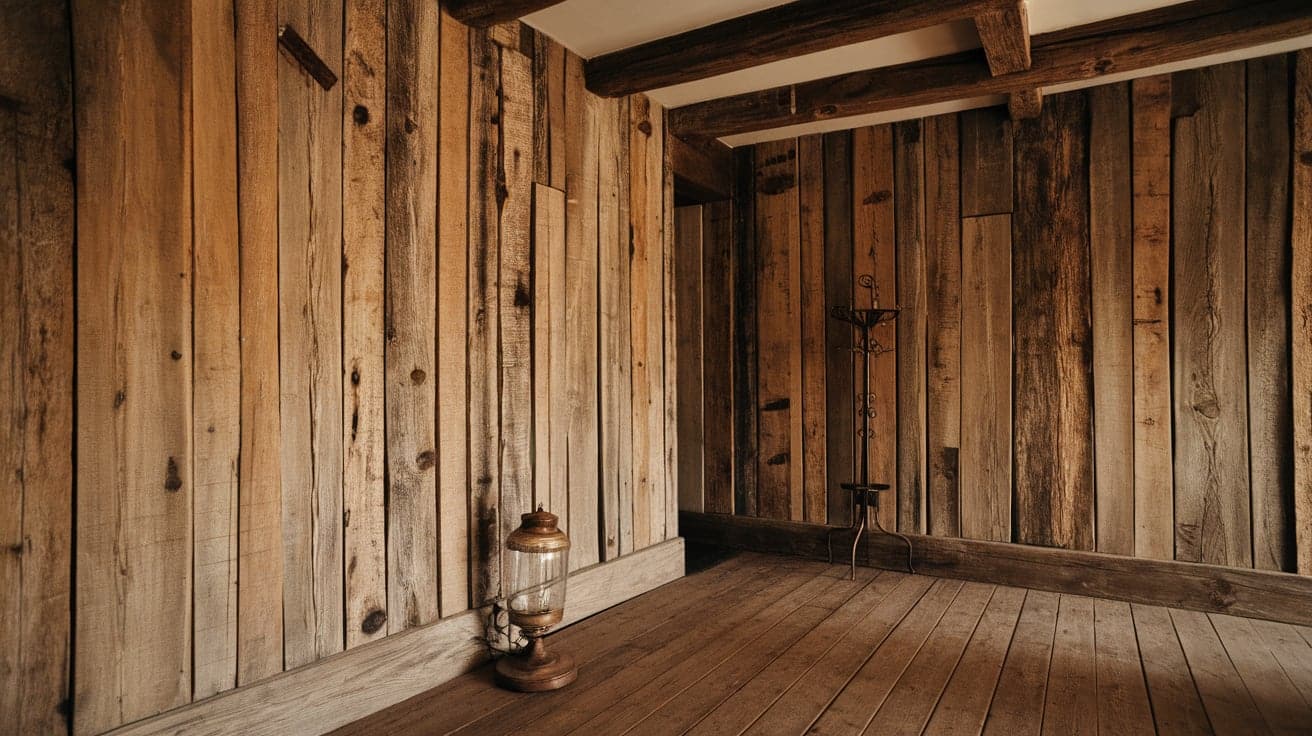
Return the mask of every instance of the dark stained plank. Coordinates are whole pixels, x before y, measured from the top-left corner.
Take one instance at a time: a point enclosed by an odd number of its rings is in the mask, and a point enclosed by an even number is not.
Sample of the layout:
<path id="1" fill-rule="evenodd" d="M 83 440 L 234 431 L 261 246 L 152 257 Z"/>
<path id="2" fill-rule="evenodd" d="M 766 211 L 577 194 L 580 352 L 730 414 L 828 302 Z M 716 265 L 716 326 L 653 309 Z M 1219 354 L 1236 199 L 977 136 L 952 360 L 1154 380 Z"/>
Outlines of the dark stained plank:
<path id="1" fill-rule="evenodd" d="M 829 318 L 826 301 L 825 200 L 824 181 L 825 167 L 823 139 L 819 134 L 801 137 L 798 141 L 799 237 L 798 244 L 800 271 L 798 282 L 800 287 L 801 413 L 803 520 L 818 523 L 827 523 L 827 412 L 826 371 Z"/>
<path id="2" fill-rule="evenodd" d="M 1194 734 L 1211 732 L 1210 725 L 1168 610 L 1164 608 L 1135 604 L 1131 608 L 1145 681 L 1149 692 L 1156 729 L 1159 734 Z"/>
<path id="3" fill-rule="evenodd" d="M 693 138 L 687 140 L 670 135 L 667 141 L 676 190 L 681 196 L 688 195 L 705 202 L 731 199 L 732 194 L 733 175 L 732 152 L 729 148 L 715 139 Z"/>
<path id="4" fill-rule="evenodd" d="M 826 326 L 826 433 L 827 521 L 831 524 L 848 524 L 851 520 L 851 496 L 838 485 L 855 479 L 855 430 L 854 375 L 851 331 L 835 323 Z M 825 134 L 823 139 L 824 240 L 826 316 L 834 307 L 851 307 L 853 298 L 852 137 L 850 130 Z"/>
<path id="5" fill-rule="evenodd" d="M 733 326 L 734 482 L 734 507 L 736 513 L 751 516 L 758 515 L 757 440 L 757 422 L 758 387 L 757 280 L 758 258 L 755 231 L 755 147 L 744 147 L 734 150 L 734 176 L 732 270 L 733 276 Z"/>
<path id="6" fill-rule="evenodd" d="M 1059 604 L 1043 712 L 1043 733 L 1057 735 L 1096 734 L 1100 725 L 1097 720 L 1094 613 L 1094 599 L 1062 594 Z"/>
<path id="7" fill-rule="evenodd" d="M 1300 0 L 1203 0 L 1122 16 L 1034 37 L 1031 69 L 994 78 L 981 51 L 972 51 L 894 66 L 866 70 L 687 105 L 670 112 L 674 134 L 729 135 L 993 94 L 1032 92 L 1035 88 L 1096 78 L 1113 71 L 1121 73 L 1312 34 L 1312 9 Z"/>
<path id="8" fill-rule="evenodd" d="M 587 63 L 588 88 L 597 94 L 613 96 L 645 91 L 706 78 L 772 62 L 970 17 L 979 11 L 1005 4 L 994 0 L 944 0 L 930 5 L 904 0 L 801 0 L 723 21 L 595 57 Z"/>
<path id="9" fill-rule="evenodd" d="M 1038 734 L 1041 724 L 1058 615 L 1059 596 L 1051 593 L 1028 591 L 1002 669 L 983 730 L 984 734 Z"/>
<path id="10" fill-rule="evenodd" d="M 1093 409 L 1097 551 L 1119 554 L 1134 554 L 1134 527 L 1133 260 L 1130 90 L 1128 83 L 1095 87 L 1089 91 L 1090 123 L 1089 150 L 1089 215 L 1093 380 Z"/>
<path id="11" fill-rule="evenodd" d="M 704 430 L 703 407 L 702 307 L 703 209 L 699 204 L 676 208 L 674 224 L 676 243 L 676 267 L 674 288 L 679 302 L 677 330 L 679 360 L 677 365 L 678 381 L 677 392 L 680 446 L 684 461 L 678 468 L 678 501 L 680 510 L 705 511 L 704 486 L 703 434 Z"/>
<path id="12" fill-rule="evenodd" d="M 923 734 L 977 734 L 982 731 L 1026 597 L 1026 590 L 999 586 L 995 591 L 940 698 Z"/>
<path id="13" fill-rule="evenodd" d="M 896 356 L 898 376 L 897 472 L 898 530 L 909 533 L 924 533 L 926 517 L 927 443 L 926 427 L 927 407 L 926 367 L 927 301 L 925 233 L 926 212 L 923 185 L 925 178 L 921 120 L 899 122 L 893 125 L 895 213 L 896 223 L 897 301 L 902 310 L 898 318 Z"/>
<path id="14" fill-rule="evenodd" d="M 1130 605 L 1125 603 L 1096 599 L 1094 603 L 1095 651 L 1097 691 L 1097 724 L 1099 733 L 1116 734 L 1154 734 L 1155 730 L 1152 711 L 1142 669 L 1140 653 Z"/>
<path id="15" fill-rule="evenodd" d="M 1012 125 L 1003 109 L 996 107 L 964 111 L 959 116 L 960 139 L 961 213 L 963 217 L 1009 213 L 1013 211 L 1013 144 Z"/>
<path id="16" fill-rule="evenodd" d="M 533 58 L 534 107 L 534 182 L 562 190 L 565 186 L 565 58 L 568 53 L 562 44 L 534 29 Z"/>
<path id="17" fill-rule="evenodd" d="M 1292 267 L 1291 278 L 1293 327 L 1292 336 L 1292 388 L 1294 412 L 1294 507 L 1297 571 L 1305 575 L 1312 574 L 1312 51 L 1303 50 L 1297 54 L 1294 94 L 1294 152 L 1295 160 L 1292 205 Z"/>
<path id="18" fill-rule="evenodd" d="M 733 476 L 733 449 L 732 320 L 732 210 L 729 202 L 722 201 L 704 205 L 702 264 L 703 302 L 702 322 L 704 454 L 706 511 L 712 513 L 734 513 Z"/>
<path id="19" fill-rule="evenodd" d="M 1230 734 L 1269 733 L 1269 729 L 1210 621 L 1207 614 L 1190 611 L 1170 610 L 1170 616 L 1194 681 L 1212 727 L 1217 733 Z"/>
<path id="20" fill-rule="evenodd" d="M 1174 315 L 1173 356 L 1176 559 L 1239 566 L 1252 566 L 1248 470 L 1247 375 L 1245 356 L 1244 147 L 1244 64 L 1234 63 L 1176 74 L 1173 81 L 1174 134 L 1172 199 Z"/>
<path id="21" fill-rule="evenodd" d="M 557 4 L 563 0 L 448 0 L 442 5 L 452 16 L 463 23 L 478 28 L 482 28 L 496 24 L 514 20 L 529 14 Z"/>
<path id="22" fill-rule="evenodd" d="M 1013 280 L 1015 337 L 1015 467 L 1016 539 L 1023 543 L 1087 550 L 1094 548 L 1094 510 L 1091 424 L 1089 268 L 1088 180 L 1084 170 L 1087 152 L 1087 102 L 1082 92 L 1051 97 L 1040 119 L 1017 125 L 1017 205 L 1013 220 Z"/>
<path id="23" fill-rule="evenodd" d="M 1036 118 L 1041 114 L 1042 110 L 1043 93 L 1038 88 L 1027 88 L 1011 92 L 1008 96 L 1007 107 L 1011 118 L 1016 121 Z"/>
<path id="24" fill-rule="evenodd" d="M 960 423 L 961 391 L 960 385 L 961 295 L 958 130 L 956 115 L 944 115 L 923 120 L 923 146 L 925 158 L 925 258 L 927 293 L 927 430 L 929 475 L 927 486 L 927 530 L 934 535 L 955 536 L 960 535 L 960 495 L 958 465 L 961 429 Z"/>
<path id="25" fill-rule="evenodd" d="M 1024 0 L 1015 0 L 1000 7 L 988 9 L 975 16 L 975 24 L 991 73 L 996 76 L 1014 73 L 1031 67 L 1031 40 L 1028 21 L 1027 4 Z"/>
<path id="26" fill-rule="evenodd" d="M 1278 659 L 1273 656 L 1259 637 L 1251 620 L 1211 613 L 1209 618 L 1229 657 L 1270 729 L 1278 733 L 1296 733 L 1312 723 L 1312 708 L 1300 693 Z"/>
<path id="27" fill-rule="evenodd" d="M 1262 569 L 1294 571 L 1292 507 L 1287 493 L 1293 486 L 1293 446 L 1289 362 L 1291 253 L 1290 248 L 1291 121 L 1290 110 L 1290 56 L 1278 55 L 1250 61 L 1246 63 L 1246 171 L 1262 173 L 1245 176 L 1246 236 L 1246 309 L 1251 508 L 1253 532 L 1253 566 Z"/>

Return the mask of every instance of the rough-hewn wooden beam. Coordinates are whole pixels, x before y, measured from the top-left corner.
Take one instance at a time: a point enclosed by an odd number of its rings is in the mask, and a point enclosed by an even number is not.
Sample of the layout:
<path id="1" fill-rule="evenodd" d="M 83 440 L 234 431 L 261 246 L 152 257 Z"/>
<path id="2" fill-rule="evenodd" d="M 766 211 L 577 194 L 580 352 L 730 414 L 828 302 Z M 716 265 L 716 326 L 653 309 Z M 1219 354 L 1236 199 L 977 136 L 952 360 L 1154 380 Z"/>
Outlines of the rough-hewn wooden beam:
<path id="1" fill-rule="evenodd" d="M 733 161 L 731 149 L 714 139 L 704 138 L 684 139 L 668 135 L 667 142 L 676 188 L 680 194 L 686 193 L 697 199 L 708 202 L 730 198 L 732 190 Z"/>
<path id="2" fill-rule="evenodd" d="M 913 0 L 800 0 L 596 57 L 585 64 L 587 88 L 599 95 L 616 96 L 688 82 L 772 62 L 974 16 L 1015 4 L 1015 0 L 940 0 L 930 3 Z"/>
<path id="3" fill-rule="evenodd" d="M 670 111 L 671 130 L 677 135 L 699 134 L 718 137 L 849 116 L 944 102 L 985 95 L 1003 94 L 1132 71 L 1312 34 L 1312 4 L 1304 0 L 1198 0 L 1037 36 L 1033 40 L 1031 69 L 994 77 L 981 50 L 901 65 L 862 71 L 689 105 Z"/>
<path id="4" fill-rule="evenodd" d="M 1041 114 L 1043 96 L 1041 91 L 1036 88 L 1029 88 L 1010 93 L 1008 100 L 1008 109 L 1010 116 L 1013 120 L 1019 120 L 1035 118 Z"/>
<path id="5" fill-rule="evenodd" d="M 444 5 L 445 9 L 456 19 L 468 25 L 481 28 L 516 19 L 559 3 L 563 0 L 448 0 Z"/>
<path id="6" fill-rule="evenodd" d="M 1020 0 L 1003 7 L 986 11 L 975 17 L 975 23 L 991 72 L 995 77 L 1031 68 L 1031 47 L 1026 2 Z"/>

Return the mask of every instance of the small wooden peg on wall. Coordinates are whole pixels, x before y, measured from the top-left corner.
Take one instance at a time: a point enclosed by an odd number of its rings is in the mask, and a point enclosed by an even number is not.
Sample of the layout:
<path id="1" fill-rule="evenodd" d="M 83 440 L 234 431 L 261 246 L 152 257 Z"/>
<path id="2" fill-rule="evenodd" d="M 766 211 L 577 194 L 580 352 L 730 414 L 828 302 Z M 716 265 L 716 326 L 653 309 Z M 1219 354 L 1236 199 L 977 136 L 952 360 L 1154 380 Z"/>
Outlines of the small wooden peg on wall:
<path id="1" fill-rule="evenodd" d="M 331 89 L 338 81 L 338 77 L 322 59 L 296 31 L 290 25 L 284 25 L 279 28 L 278 37 L 280 47 L 290 55 L 301 67 L 308 74 L 326 91 Z"/>

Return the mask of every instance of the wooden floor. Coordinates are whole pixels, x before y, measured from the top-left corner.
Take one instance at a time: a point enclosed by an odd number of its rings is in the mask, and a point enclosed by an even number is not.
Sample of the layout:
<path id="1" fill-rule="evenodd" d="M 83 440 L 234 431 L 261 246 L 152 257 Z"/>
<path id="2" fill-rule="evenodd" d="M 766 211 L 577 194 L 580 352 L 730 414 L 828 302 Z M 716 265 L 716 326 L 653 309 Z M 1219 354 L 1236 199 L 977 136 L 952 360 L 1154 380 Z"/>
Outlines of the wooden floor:
<path id="1" fill-rule="evenodd" d="M 487 667 L 336 732 L 340 734 L 655 734 L 1079 734 L 1312 733 L 1312 629 L 1270 622 L 862 568 L 849 582 L 847 567 L 743 553 L 591 618 L 551 637 L 555 647 L 572 652 L 581 664 L 576 684 L 544 696 L 512 694 L 495 688 Z"/>

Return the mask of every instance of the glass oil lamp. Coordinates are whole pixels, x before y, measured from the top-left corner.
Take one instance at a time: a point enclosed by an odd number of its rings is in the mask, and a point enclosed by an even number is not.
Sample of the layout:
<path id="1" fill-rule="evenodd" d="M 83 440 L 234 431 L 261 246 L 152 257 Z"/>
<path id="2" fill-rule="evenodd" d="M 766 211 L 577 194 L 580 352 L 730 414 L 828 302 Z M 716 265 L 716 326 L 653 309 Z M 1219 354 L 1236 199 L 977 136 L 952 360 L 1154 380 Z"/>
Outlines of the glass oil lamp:
<path id="1" fill-rule="evenodd" d="M 525 692 L 549 691 L 563 687 L 576 680 L 577 670 L 573 658 L 567 654 L 548 652 L 542 637 L 563 618 L 568 570 L 569 538 L 558 526 L 558 517 L 539 506 L 536 512 L 521 514 L 521 526 L 509 535 L 506 543 L 512 594 L 507 604 L 510 623 L 520 628 L 528 643 L 520 652 L 500 658 L 495 666 L 498 684 L 508 689 Z"/>

